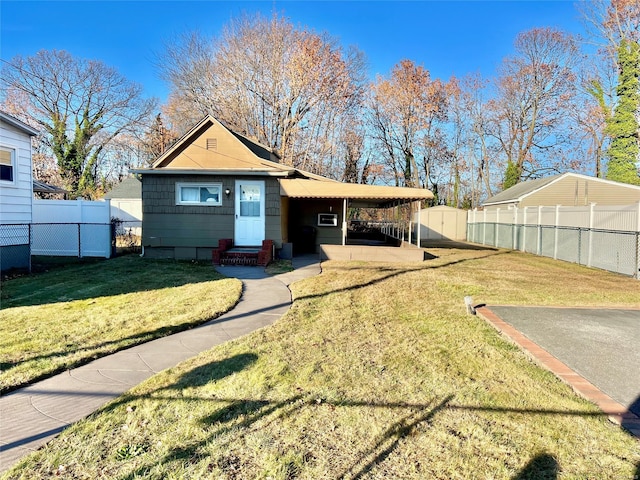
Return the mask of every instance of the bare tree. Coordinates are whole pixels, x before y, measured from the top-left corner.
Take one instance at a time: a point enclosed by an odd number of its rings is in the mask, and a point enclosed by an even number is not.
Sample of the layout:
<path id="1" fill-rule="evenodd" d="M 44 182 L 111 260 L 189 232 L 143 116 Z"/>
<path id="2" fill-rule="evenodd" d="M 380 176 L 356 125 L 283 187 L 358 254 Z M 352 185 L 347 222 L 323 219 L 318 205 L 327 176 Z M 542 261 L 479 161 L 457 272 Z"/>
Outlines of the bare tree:
<path id="1" fill-rule="evenodd" d="M 518 35 L 515 42 L 516 55 L 505 59 L 496 86 L 498 96 L 487 104 L 492 113 L 491 133 L 499 143 L 507 165 L 504 188 L 514 185 L 523 179 L 559 169 L 559 165 L 566 160 L 566 152 L 562 148 L 570 144 L 565 122 L 575 91 L 575 76 L 573 69 L 579 52 L 573 38 L 562 32 L 548 28 L 537 28 Z"/>
<path id="2" fill-rule="evenodd" d="M 28 97 L 30 108 L 25 114 L 46 133 L 44 141 L 57 161 L 59 172 L 72 196 L 85 195 L 91 196 L 96 190 L 100 174 L 100 162 L 104 153 L 119 135 L 131 133 L 147 120 L 155 107 L 155 100 L 142 100 L 142 87 L 127 80 L 114 69 L 99 61 L 75 58 L 66 51 L 42 50 L 33 56 L 27 57 L 18 56 L 3 64 L 2 85 L 7 89 L 18 90 Z"/>
<path id="3" fill-rule="evenodd" d="M 591 0 L 587 2 L 580 2 L 578 6 L 584 20 L 586 29 L 590 36 L 590 40 L 607 51 L 611 59 L 615 59 L 617 50 L 621 40 L 640 42 L 640 0 Z"/>
<path id="4" fill-rule="evenodd" d="M 380 78 L 371 86 L 370 109 L 370 120 L 374 142 L 381 151 L 387 165 L 391 170 L 395 184 L 414 187 L 427 186 L 429 179 L 430 152 L 441 143 L 437 140 L 437 122 L 446 118 L 447 93 L 441 80 L 431 80 L 430 73 L 424 67 L 415 65 L 411 60 L 403 60 L 393 68 L 389 78 Z M 422 157 L 421 167 L 424 178 L 421 183 L 418 157 Z"/>
<path id="5" fill-rule="evenodd" d="M 295 27 L 285 18 L 275 15 L 270 18 L 245 16 L 231 21 L 225 28 L 219 38 L 209 39 L 197 33 L 190 34 L 167 47 L 162 66 L 164 77 L 171 83 L 174 102 L 193 106 L 180 111 L 190 110 L 200 114 L 211 113 L 234 130 L 274 149 L 285 163 L 320 173 L 324 168 L 325 159 L 335 154 L 335 142 L 342 117 L 361 102 L 364 77 L 364 63 L 362 54 L 354 49 L 345 50 L 331 37 Z"/>

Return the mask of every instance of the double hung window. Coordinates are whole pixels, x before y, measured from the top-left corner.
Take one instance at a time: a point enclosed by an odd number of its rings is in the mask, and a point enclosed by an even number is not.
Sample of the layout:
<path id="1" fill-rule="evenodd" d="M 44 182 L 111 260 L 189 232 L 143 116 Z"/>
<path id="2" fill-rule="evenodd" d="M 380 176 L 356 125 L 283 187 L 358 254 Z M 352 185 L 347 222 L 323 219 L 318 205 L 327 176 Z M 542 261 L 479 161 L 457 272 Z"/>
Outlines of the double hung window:
<path id="1" fill-rule="evenodd" d="M 13 183 L 15 178 L 16 154 L 15 149 L 9 148 L 4 146 L 0 146 L 0 181 L 9 182 Z"/>

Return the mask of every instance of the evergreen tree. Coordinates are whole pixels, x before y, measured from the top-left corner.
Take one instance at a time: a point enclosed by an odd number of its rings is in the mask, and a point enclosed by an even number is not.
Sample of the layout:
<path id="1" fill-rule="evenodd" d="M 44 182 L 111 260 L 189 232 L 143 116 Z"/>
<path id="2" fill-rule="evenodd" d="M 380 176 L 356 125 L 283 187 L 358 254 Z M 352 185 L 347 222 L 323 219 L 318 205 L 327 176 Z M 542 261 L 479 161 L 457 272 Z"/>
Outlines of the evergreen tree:
<path id="1" fill-rule="evenodd" d="M 640 44 L 632 40 L 623 39 L 620 43 L 618 54 L 619 79 L 617 89 L 618 102 L 615 108 L 613 116 L 607 121 L 606 133 L 611 139 L 607 154 L 608 160 L 607 179 L 631 184 L 640 185 L 640 179 L 636 162 L 640 161 L 639 154 L 640 150 L 639 135 L 640 129 L 636 115 L 640 106 Z"/>
<path id="2" fill-rule="evenodd" d="M 503 191 L 519 183 L 521 179 L 521 172 L 516 164 L 510 161 L 508 162 L 503 183 Z"/>

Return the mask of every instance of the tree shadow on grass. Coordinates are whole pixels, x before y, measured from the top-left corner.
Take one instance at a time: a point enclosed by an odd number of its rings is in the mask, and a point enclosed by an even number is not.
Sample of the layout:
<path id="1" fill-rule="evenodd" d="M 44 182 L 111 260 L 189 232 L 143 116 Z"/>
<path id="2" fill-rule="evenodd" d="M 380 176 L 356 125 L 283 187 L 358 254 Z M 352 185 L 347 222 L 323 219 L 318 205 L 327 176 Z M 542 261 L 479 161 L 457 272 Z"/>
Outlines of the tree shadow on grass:
<path id="1" fill-rule="evenodd" d="M 500 251 L 495 250 L 488 251 L 486 255 L 452 260 L 441 263 L 435 265 L 428 263 L 419 264 L 415 267 L 390 267 L 376 268 L 377 272 L 386 273 L 379 277 L 369 281 L 327 291 L 319 293 L 316 293 L 295 297 L 296 301 L 313 299 L 324 297 L 331 294 L 356 290 L 381 283 L 387 280 L 407 273 L 411 273 L 420 271 L 440 269 L 463 263 L 474 261 L 497 255 L 509 255 L 511 251 Z M 363 269 L 362 265 L 358 264 L 354 269 Z"/>
<path id="2" fill-rule="evenodd" d="M 557 460 L 553 455 L 546 453 L 538 455 L 529 461 L 529 463 L 511 480 L 556 480 L 560 470 Z"/>
<path id="3" fill-rule="evenodd" d="M 400 445 L 405 438 L 413 434 L 420 424 L 431 421 L 438 413 L 449 409 L 537 415 L 580 416 L 600 416 L 605 414 L 598 412 L 571 410 L 525 409 L 506 407 L 488 407 L 454 404 L 452 395 L 423 404 L 398 402 L 377 402 L 350 400 L 317 402 L 317 397 L 309 392 L 277 400 L 251 398 L 212 398 L 211 402 L 220 406 L 210 414 L 200 419 L 201 426 L 207 430 L 206 436 L 190 444 L 177 446 L 160 459 L 153 459 L 120 479 L 132 480 L 144 474 L 152 467 L 177 462 L 194 464 L 207 460 L 210 469 L 219 469 L 232 478 L 241 478 L 244 459 L 233 452 L 233 442 L 261 430 L 268 430 L 274 423 L 295 415 L 303 408 L 335 408 L 340 407 L 393 409 L 400 412 L 397 420 L 390 424 L 384 432 L 358 453 L 358 460 L 334 478 L 355 480 L 365 478 L 375 468 L 385 462 Z M 229 366 L 235 363 L 237 368 L 246 368 L 253 363 L 252 354 L 241 354 L 226 360 L 197 368 L 187 374 L 177 383 L 159 391 L 172 389 L 193 377 L 206 384 L 201 374 L 208 367 L 216 371 L 204 376 L 212 382 L 234 372 Z M 560 471 L 557 460 L 550 454 L 544 453 L 533 458 L 512 480 L 540 479 L 555 480 Z M 214 440 L 219 448 L 230 453 L 219 458 L 207 457 L 207 445 Z M 202 400 L 197 397 L 186 397 L 174 398 L 153 396 L 154 401 L 183 401 Z M 268 421 L 256 425 L 262 418 Z"/>
<path id="4" fill-rule="evenodd" d="M 28 362 L 48 361 L 50 363 L 53 359 L 76 355 L 81 351 L 87 354 L 73 360 L 65 361 L 41 374 L 25 380 L 20 383 L 6 386 L 0 386 L 0 393 L 6 394 L 57 374 L 69 369 L 83 366 L 96 359 L 116 353 L 122 350 L 194 328 L 204 324 L 220 323 L 232 320 L 238 317 L 225 317 L 225 319 L 204 319 L 197 321 L 165 326 L 150 331 L 142 332 L 126 337 L 98 343 L 91 345 L 82 345 L 73 350 L 63 350 L 36 354 L 14 362 L 9 361 L 0 363 L 0 371 L 6 375 L 14 368 Z"/>
<path id="5" fill-rule="evenodd" d="M 341 478 L 355 480 L 360 479 L 369 472 L 377 465 L 385 461 L 388 456 L 395 450 L 402 439 L 406 437 L 420 424 L 428 421 L 432 418 L 441 410 L 445 408 L 447 404 L 453 397 L 451 394 L 435 406 L 430 408 L 423 408 L 417 411 L 402 417 L 388 428 L 373 446 L 366 451 L 361 453 L 361 459 L 336 478 Z"/>
<path id="6" fill-rule="evenodd" d="M 248 368 L 258 360 L 258 355 L 251 353 L 241 353 L 227 358 L 223 360 L 205 364 L 197 367 L 181 376 L 179 380 L 172 385 L 161 390 L 181 390 L 187 388 L 200 387 L 217 381 Z"/>

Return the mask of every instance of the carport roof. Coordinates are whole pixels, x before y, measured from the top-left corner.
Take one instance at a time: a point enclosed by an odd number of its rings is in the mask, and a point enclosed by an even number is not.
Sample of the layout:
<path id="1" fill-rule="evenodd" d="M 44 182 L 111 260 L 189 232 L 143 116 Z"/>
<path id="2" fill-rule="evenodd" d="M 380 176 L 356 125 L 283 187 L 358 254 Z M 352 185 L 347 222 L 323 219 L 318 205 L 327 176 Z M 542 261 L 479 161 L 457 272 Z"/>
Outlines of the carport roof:
<path id="1" fill-rule="evenodd" d="M 294 179 L 280 179 L 280 185 L 281 195 L 291 198 L 302 199 L 347 199 L 354 203 L 365 203 L 370 206 L 380 206 L 397 201 L 406 202 L 433 199 L 433 193 L 426 189 L 345 183 L 339 182 L 327 182 L 308 179 L 298 178 Z"/>

